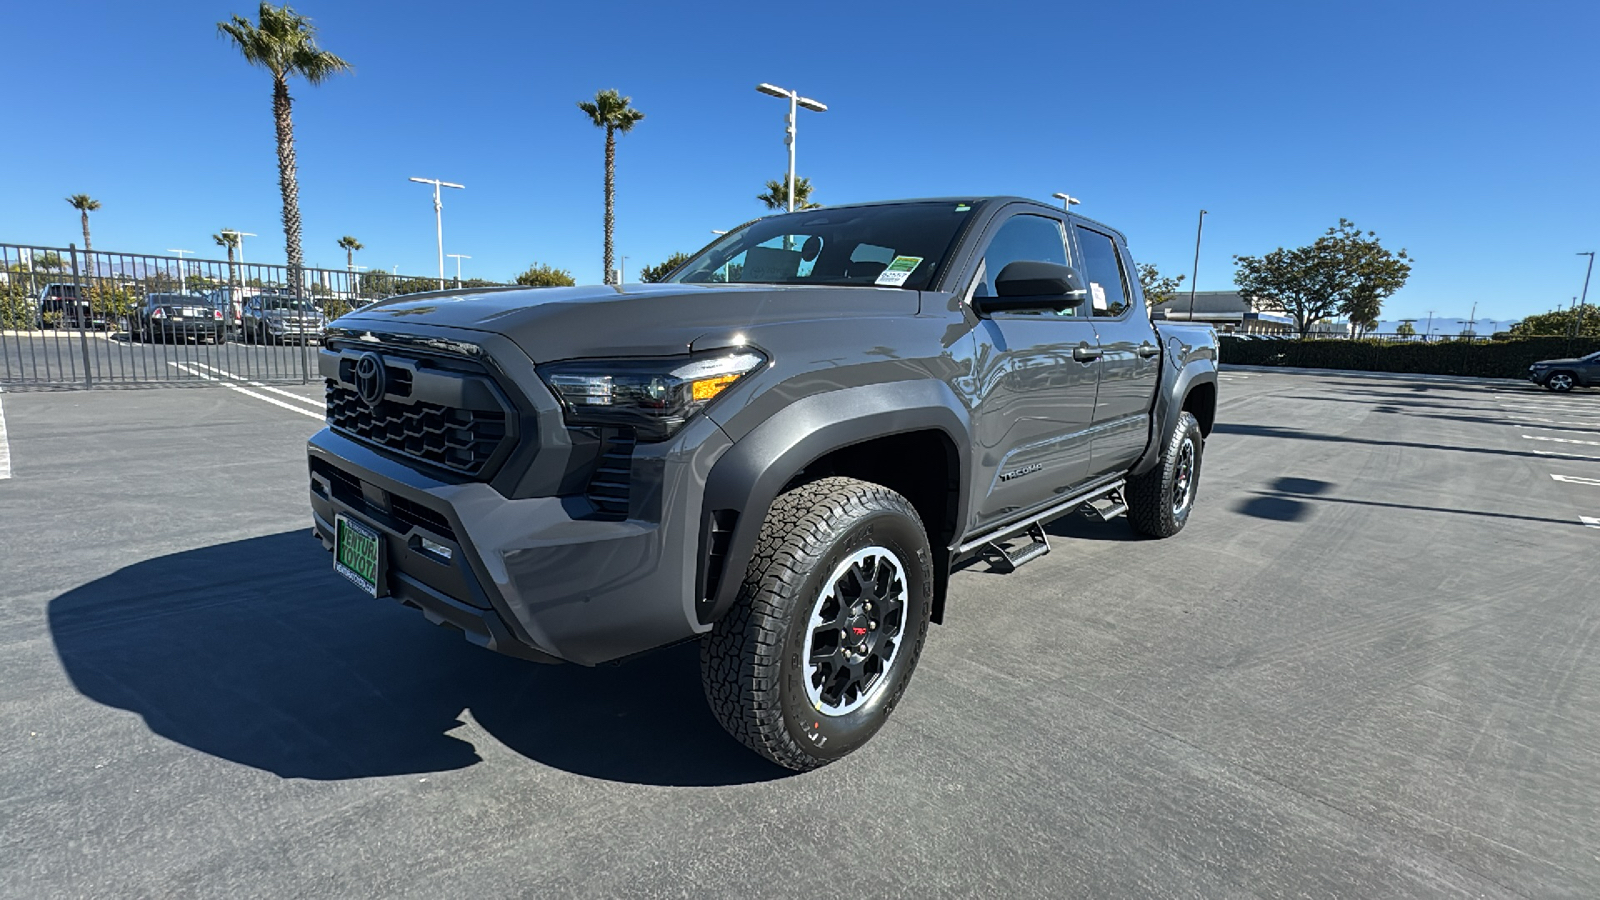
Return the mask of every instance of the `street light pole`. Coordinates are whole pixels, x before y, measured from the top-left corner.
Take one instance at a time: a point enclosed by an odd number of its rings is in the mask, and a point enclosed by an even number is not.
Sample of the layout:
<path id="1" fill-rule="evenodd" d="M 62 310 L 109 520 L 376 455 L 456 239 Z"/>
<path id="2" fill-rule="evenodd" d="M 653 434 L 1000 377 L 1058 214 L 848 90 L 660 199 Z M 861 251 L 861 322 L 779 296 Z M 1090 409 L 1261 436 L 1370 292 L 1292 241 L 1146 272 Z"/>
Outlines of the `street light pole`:
<path id="1" fill-rule="evenodd" d="M 1191 291 L 1189 309 L 1189 321 L 1193 322 L 1194 316 L 1195 297 L 1197 286 L 1198 263 L 1201 245 L 1204 218 L 1208 211 L 1201 208 L 1197 228 L 1196 247 L 1191 278 Z"/>
<path id="2" fill-rule="evenodd" d="M 1054 198 L 1062 200 L 1064 210 L 1070 212 L 1072 206 L 1081 204 L 1080 199 L 1073 197 L 1066 193 L 1062 192 L 1057 192 L 1052 195 Z"/>
<path id="3" fill-rule="evenodd" d="M 459 254 L 446 254 L 450 257 L 455 258 L 457 262 L 456 287 L 461 287 L 461 259 L 471 259 L 471 256 Z"/>
<path id="4" fill-rule="evenodd" d="M 183 259 L 184 254 L 195 254 L 195 251 L 167 248 L 169 252 L 177 254 L 179 259 L 180 283 L 180 292 L 186 294 L 186 270 L 184 266 Z"/>
<path id="5" fill-rule="evenodd" d="M 786 133 L 785 142 L 788 148 L 787 192 L 787 212 L 793 212 L 795 208 L 797 111 L 799 107 L 818 112 L 826 112 L 827 106 L 813 99 L 802 97 L 795 91 L 789 90 L 767 83 L 760 83 L 756 88 L 759 92 L 789 100 L 789 110 L 786 122 Z"/>
<path id="6" fill-rule="evenodd" d="M 1573 337 L 1581 337 L 1581 328 L 1586 308 L 1586 296 L 1595 256 L 1595 251 L 1583 251 L 1575 255 L 1587 255 L 1589 259 L 1582 295 L 1578 307 L 1578 313 L 1574 328 Z"/>
<path id="7" fill-rule="evenodd" d="M 245 265 L 245 259 L 243 255 L 244 237 L 249 236 L 258 236 L 253 233 L 241 232 L 233 230 L 222 230 L 221 234 L 233 234 L 238 240 L 238 262 L 241 268 Z"/>
<path id="8" fill-rule="evenodd" d="M 411 177 L 409 181 L 433 185 L 433 202 L 436 215 L 436 227 L 438 247 L 438 285 L 440 290 L 444 289 L 445 278 L 444 273 L 444 254 L 442 248 L 442 205 L 440 197 L 440 187 L 448 187 L 458 189 L 464 189 L 463 185 L 434 179 Z"/>

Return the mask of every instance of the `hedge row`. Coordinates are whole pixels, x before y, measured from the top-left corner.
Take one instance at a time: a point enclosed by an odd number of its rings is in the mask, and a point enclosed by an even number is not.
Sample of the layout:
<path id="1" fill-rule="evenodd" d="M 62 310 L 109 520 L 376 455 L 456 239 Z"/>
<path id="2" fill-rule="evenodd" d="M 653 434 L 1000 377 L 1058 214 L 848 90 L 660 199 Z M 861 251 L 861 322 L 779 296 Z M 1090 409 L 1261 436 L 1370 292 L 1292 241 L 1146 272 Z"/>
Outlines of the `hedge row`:
<path id="1" fill-rule="evenodd" d="M 1320 339 L 1246 340 L 1224 339 L 1221 354 L 1223 364 L 1290 367 L 1495 378 L 1525 378 L 1530 364 L 1541 360 L 1576 357 L 1600 350 L 1600 338 L 1537 337 L 1514 340 L 1411 342 Z"/>

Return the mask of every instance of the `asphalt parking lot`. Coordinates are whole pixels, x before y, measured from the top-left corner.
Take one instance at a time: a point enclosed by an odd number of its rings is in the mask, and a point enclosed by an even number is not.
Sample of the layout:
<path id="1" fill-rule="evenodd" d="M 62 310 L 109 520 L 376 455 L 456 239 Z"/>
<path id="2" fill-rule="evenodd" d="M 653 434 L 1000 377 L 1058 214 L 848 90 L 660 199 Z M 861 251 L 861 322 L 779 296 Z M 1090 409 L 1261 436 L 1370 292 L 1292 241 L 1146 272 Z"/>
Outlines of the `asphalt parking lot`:
<path id="1" fill-rule="evenodd" d="M 948 623 L 935 629 L 905 700 L 885 730 L 855 757 L 805 776 L 774 769 L 722 734 L 701 699 L 695 648 L 677 647 L 609 668 L 545 667 L 496 656 L 342 581 L 308 528 L 303 440 L 320 426 L 317 385 L 0 393 L 11 477 L 0 484 L 0 892 L 9 897 L 857 896 L 862 897 L 1592 897 L 1600 895 L 1600 605 L 1600 391 L 1554 396 L 1522 384 L 1230 370 L 1204 464 L 1199 505 L 1186 531 L 1167 542 L 1137 540 L 1125 523 L 1056 522 L 1053 553 L 1009 576 L 971 565 L 954 578 Z"/>

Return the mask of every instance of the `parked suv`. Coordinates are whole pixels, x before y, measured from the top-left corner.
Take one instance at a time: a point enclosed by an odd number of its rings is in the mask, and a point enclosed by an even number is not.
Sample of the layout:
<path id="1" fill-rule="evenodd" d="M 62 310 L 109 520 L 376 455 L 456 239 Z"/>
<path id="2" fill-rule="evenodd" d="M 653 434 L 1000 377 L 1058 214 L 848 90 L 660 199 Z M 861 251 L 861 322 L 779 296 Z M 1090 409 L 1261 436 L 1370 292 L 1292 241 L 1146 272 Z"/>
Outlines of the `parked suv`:
<path id="1" fill-rule="evenodd" d="M 1109 227 L 1028 199 L 1001 197 L 910 201 L 817 209 L 763 218 L 726 234 L 657 284 L 508 290 L 474 289 L 394 297 L 339 318 L 318 357 L 327 388 L 327 426 L 308 443 L 313 522 L 338 571 L 367 594 L 392 597 L 492 649 L 531 660 L 591 665 L 698 637 L 705 695 L 724 729 L 758 753 L 794 770 L 818 767 L 857 749 L 877 731 L 903 696 L 932 623 L 943 621 L 953 566 L 980 554 L 1009 571 L 1050 551 L 1043 523 L 1078 510 L 1107 521 L 1124 514 L 1141 535 L 1174 536 L 1190 518 L 1217 400 L 1216 337 L 1208 326 L 1152 324 L 1123 235 Z"/>
<path id="2" fill-rule="evenodd" d="M 249 298 L 244 302 L 241 325 L 244 340 L 265 343 L 308 342 L 321 339 L 327 323 L 326 318 L 311 300 L 285 295 L 263 293 Z"/>
<path id="3" fill-rule="evenodd" d="M 42 288 L 36 302 L 36 327 L 41 328 L 82 328 L 105 329 L 110 325 L 108 320 L 94 311 L 86 289 L 82 286 L 70 283 L 50 283 Z"/>
<path id="4" fill-rule="evenodd" d="M 1529 380 L 1555 392 L 1566 392 L 1577 386 L 1591 387 L 1600 385 L 1600 351 L 1575 359 L 1562 359 L 1541 361 L 1531 364 L 1528 373 Z"/>

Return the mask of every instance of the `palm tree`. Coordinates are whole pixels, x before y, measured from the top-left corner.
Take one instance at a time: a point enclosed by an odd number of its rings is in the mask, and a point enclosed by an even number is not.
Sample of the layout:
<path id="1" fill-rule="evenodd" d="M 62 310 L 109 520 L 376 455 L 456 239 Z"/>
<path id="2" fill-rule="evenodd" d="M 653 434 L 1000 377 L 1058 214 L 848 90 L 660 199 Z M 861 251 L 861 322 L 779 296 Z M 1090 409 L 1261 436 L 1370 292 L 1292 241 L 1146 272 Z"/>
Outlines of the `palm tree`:
<path id="1" fill-rule="evenodd" d="M 229 268 L 229 286 L 237 284 L 237 274 L 235 266 L 235 253 L 241 239 L 235 229 L 224 229 L 213 235 L 213 239 L 216 244 L 226 248 Z"/>
<path id="2" fill-rule="evenodd" d="M 342 237 L 337 241 L 337 245 L 342 249 L 347 250 L 347 270 L 353 271 L 353 253 L 364 249 L 364 245 L 358 240 L 352 236 L 347 235 Z"/>
<path id="3" fill-rule="evenodd" d="M 644 117 L 644 113 L 629 107 L 631 97 L 624 97 L 615 89 L 598 91 L 593 101 L 579 101 L 577 106 L 589 116 L 595 126 L 604 128 L 606 133 L 605 153 L 604 282 L 611 284 L 614 253 L 615 137 L 616 132 L 627 133 Z"/>
<path id="4" fill-rule="evenodd" d="M 315 30 L 310 21 L 287 6 L 277 7 L 263 0 L 258 11 L 259 25 L 235 14 L 230 22 L 218 23 L 219 32 L 233 39 L 246 61 L 269 71 L 273 79 L 273 112 L 276 129 L 279 181 L 289 280 L 298 288 L 303 267 L 301 248 L 301 221 L 298 203 L 298 186 L 288 77 L 299 74 L 311 85 L 317 85 L 334 75 L 352 69 L 345 60 L 318 47 L 315 42 Z"/>
<path id="5" fill-rule="evenodd" d="M 783 179 L 766 182 L 767 192 L 758 196 L 757 199 L 764 203 L 768 209 L 787 209 L 788 198 L 787 175 Z M 808 178 L 796 176 L 795 183 L 795 206 L 797 210 L 818 208 L 822 205 L 810 201 L 812 186 Z"/>
<path id="6" fill-rule="evenodd" d="M 87 194 L 76 194 L 64 199 L 74 208 L 81 212 L 81 223 L 85 245 L 84 249 L 86 254 L 92 252 L 92 246 L 90 235 L 89 213 L 101 208 L 100 202 L 93 199 Z"/>

